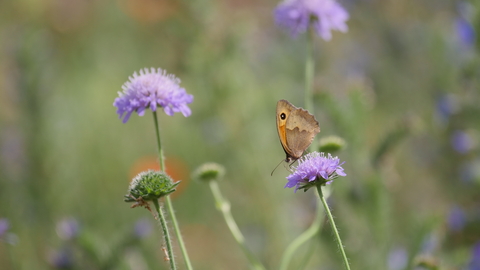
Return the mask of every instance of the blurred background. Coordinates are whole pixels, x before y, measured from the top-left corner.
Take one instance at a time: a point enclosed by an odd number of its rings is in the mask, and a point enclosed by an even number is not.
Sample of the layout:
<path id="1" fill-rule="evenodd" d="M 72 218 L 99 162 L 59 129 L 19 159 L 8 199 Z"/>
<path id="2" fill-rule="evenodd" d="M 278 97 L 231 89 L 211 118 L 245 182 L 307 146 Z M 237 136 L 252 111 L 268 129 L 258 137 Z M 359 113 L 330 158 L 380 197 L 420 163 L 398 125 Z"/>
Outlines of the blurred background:
<path id="1" fill-rule="evenodd" d="M 273 11 L 278 2 L 271 0 L 262 1 L 84 0 L 2 0 L 0 4 L 0 269 L 168 269 L 162 250 L 162 236 L 150 213 L 140 208 L 132 209 L 123 201 L 130 179 L 139 172 L 156 166 L 155 131 L 151 114 L 134 115 L 123 125 L 112 104 L 127 77 L 145 67 L 160 67 L 181 78 L 181 84 L 194 98 L 191 117 L 159 115 L 168 172 L 182 182 L 172 199 L 184 238 L 195 269 L 248 269 L 248 262 L 229 232 L 221 215 L 216 209 L 208 185 L 191 180 L 191 172 L 201 164 L 212 161 L 226 166 L 226 176 L 220 185 L 249 246 L 268 269 L 277 269 L 286 246 L 310 225 L 314 217 L 316 200 L 313 190 L 303 193 L 284 188 L 288 171 L 281 165 L 271 177 L 270 172 L 285 156 L 277 137 L 275 119 L 276 101 L 285 99 L 303 108 L 305 34 L 294 39 L 274 24 Z M 480 26 L 480 2 L 429 0 L 417 1 L 345 0 L 340 2 L 350 13 L 348 33 L 334 32 L 330 42 L 315 38 L 315 115 L 322 129 L 317 139 L 332 135 L 342 137 L 348 146 L 338 154 L 348 175 L 334 182 L 329 200 L 353 269 L 480 269 L 480 70 L 479 45 L 476 33 Z M 324 224 L 320 234 L 297 252 L 290 269 L 344 269 L 329 224 Z M 177 263 L 184 270 L 181 254 L 177 252 Z"/>

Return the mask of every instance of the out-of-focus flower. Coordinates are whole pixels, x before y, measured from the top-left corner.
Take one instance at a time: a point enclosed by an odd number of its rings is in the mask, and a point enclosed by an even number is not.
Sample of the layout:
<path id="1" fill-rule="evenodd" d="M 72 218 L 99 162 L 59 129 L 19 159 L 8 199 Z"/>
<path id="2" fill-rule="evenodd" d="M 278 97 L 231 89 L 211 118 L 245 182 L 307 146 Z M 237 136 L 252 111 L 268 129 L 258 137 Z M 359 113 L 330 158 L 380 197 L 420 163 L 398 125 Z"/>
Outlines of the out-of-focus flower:
<path id="1" fill-rule="evenodd" d="M 326 157 L 324 153 L 313 152 L 304 156 L 298 160 L 298 166 L 294 168 L 294 172 L 287 177 L 288 183 L 284 186 L 289 188 L 296 187 L 295 192 L 299 189 L 304 189 L 305 191 L 316 185 L 321 185 L 330 184 L 333 180 L 339 176 L 346 176 L 341 166 L 344 162 L 340 163 L 339 157 L 332 157 L 329 153 Z"/>
<path id="2" fill-rule="evenodd" d="M 1 218 L 0 221 L 0 238 L 8 231 L 9 227 L 9 223 L 8 219 L 5 218 Z"/>
<path id="3" fill-rule="evenodd" d="M 74 238 L 78 235 L 80 227 L 78 221 L 75 219 L 71 217 L 64 219 L 57 223 L 56 230 L 56 231 L 59 236 L 60 237 L 65 240 L 69 240 Z"/>
<path id="4" fill-rule="evenodd" d="M 331 30 L 337 30 L 343 32 L 347 32 L 348 28 L 346 22 L 349 17 L 348 12 L 339 4 L 333 0 L 285 0 L 276 7 L 274 14 L 276 24 L 288 30 L 292 37 L 297 37 L 297 35 L 306 31 L 311 24 L 319 36 L 328 42 L 332 37 Z"/>
<path id="5" fill-rule="evenodd" d="M 346 144 L 345 140 L 340 137 L 332 135 L 333 136 L 324 137 L 320 139 L 319 144 L 319 151 L 322 152 L 332 153 L 337 152 L 345 148 Z"/>
<path id="6" fill-rule="evenodd" d="M 222 179 L 225 174 L 225 168 L 221 165 L 216 163 L 210 162 L 211 163 L 206 163 L 200 166 L 193 172 L 192 177 L 194 179 L 207 182 L 210 181 L 217 181 L 222 180 Z"/>
<path id="7" fill-rule="evenodd" d="M 461 154 L 464 154 L 470 151 L 473 147 L 473 141 L 470 135 L 464 131 L 458 130 L 456 130 L 453 134 L 451 140 L 452 146 L 454 150 Z"/>
<path id="8" fill-rule="evenodd" d="M 480 270 L 480 242 L 478 242 L 473 246 L 472 251 L 472 256 L 467 268 L 467 270 Z"/>
<path id="9" fill-rule="evenodd" d="M 152 231 L 152 225 L 150 221 L 145 219 L 140 219 L 135 223 L 134 230 L 134 235 L 139 238 L 143 238 L 149 235 Z"/>
<path id="10" fill-rule="evenodd" d="M 62 249 L 55 251 L 51 251 L 49 255 L 48 256 L 48 261 L 53 268 L 56 269 L 71 269 L 73 265 L 73 256 L 72 251 L 68 248 L 62 248 Z"/>
<path id="11" fill-rule="evenodd" d="M 140 22 L 145 23 L 155 23 L 167 20 L 178 12 L 179 5 L 176 1 L 162 0 L 117 0 L 119 5 L 125 13 L 134 19 Z"/>
<path id="12" fill-rule="evenodd" d="M 158 107 L 162 107 L 166 114 L 172 116 L 176 112 L 180 112 L 186 117 L 190 116 L 191 111 L 187 104 L 193 102 L 193 96 L 187 93 L 184 88 L 180 87 L 180 80 L 172 74 L 167 74 L 165 70 L 150 68 L 141 70 L 139 75 L 135 72 L 131 78 L 122 86 L 123 92 L 119 92 L 119 97 L 116 98 L 113 104 L 117 109 L 117 114 L 119 114 L 119 118 L 123 118 L 123 123 L 127 122 L 133 112 L 137 112 L 138 116 L 143 116 L 146 109 L 150 108 L 153 112 Z"/>
<path id="13" fill-rule="evenodd" d="M 451 231 L 456 232 L 461 231 L 464 227 L 466 223 L 466 215 L 464 211 L 460 207 L 456 206 L 454 206 L 450 212 L 449 216 L 448 217 L 448 226 Z"/>
<path id="14" fill-rule="evenodd" d="M 455 95 L 451 94 L 444 94 L 440 96 L 439 96 L 436 103 L 436 110 L 438 117 L 441 122 L 445 122 L 454 114 L 458 111 L 458 101 Z"/>
<path id="15" fill-rule="evenodd" d="M 389 252 L 388 259 L 388 269 L 391 270 L 400 270 L 405 269 L 408 263 L 408 254 L 405 248 L 401 247 L 397 247 L 393 249 Z"/>
<path id="16" fill-rule="evenodd" d="M 458 17 L 455 21 L 455 31 L 457 36 L 458 44 L 459 42 L 461 48 L 472 48 L 475 43 L 476 39 L 476 35 L 475 30 L 472 24 L 466 19 L 462 17 Z"/>
<path id="17" fill-rule="evenodd" d="M 439 235 L 438 232 L 433 231 L 426 235 L 422 241 L 421 248 L 421 253 L 428 255 L 433 254 L 434 254 L 437 249 L 439 248 L 441 240 Z"/>

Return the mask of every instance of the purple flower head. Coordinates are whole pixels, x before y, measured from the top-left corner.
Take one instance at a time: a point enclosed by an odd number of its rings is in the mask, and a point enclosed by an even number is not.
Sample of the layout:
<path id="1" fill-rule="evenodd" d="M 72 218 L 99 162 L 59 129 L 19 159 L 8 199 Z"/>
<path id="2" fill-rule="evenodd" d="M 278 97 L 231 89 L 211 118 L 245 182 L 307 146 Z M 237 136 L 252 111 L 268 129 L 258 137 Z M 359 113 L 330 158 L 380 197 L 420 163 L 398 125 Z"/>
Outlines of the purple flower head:
<path id="1" fill-rule="evenodd" d="M 454 150 L 461 154 L 465 154 L 472 150 L 473 146 L 473 141 L 471 137 L 468 133 L 465 132 L 460 130 L 456 130 L 453 134 L 451 140 L 452 146 Z"/>
<path id="2" fill-rule="evenodd" d="M 472 24 L 466 19 L 462 17 L 458 17 L 455 21 L 455 29 L 458 42 L 462 49 L 463 48 L 471 48 L 474 46 L 476 39 L 476 35 L 475 30 Z"/>
<path id="3" fill-rule="evenodd" d="M 0 221 L 0 237 L 1 237 L 6 233 L 9 228 L 9 223 L 8 219 L 4 218 L 1 218 Z"/>
<path id="4" fill-rule="evenodd" d="M 119 118 L 123 118 L 123 123 L 127 122 L 133 112 L 137 112 L 138 116 L 143 116 L 147 107 L 156 112 L 156 107 L 162 107 L 166 114 L 172 116 L 176 112 L 180 112 L 186 117 L 190 116 L 191 111 L 187 104 L 193 102 L 193 96 L 187 93 L 184 88 L 179 86 L 180 80 L 172 74 L 167 74 L 166 71 L 159 68 L 156 71 L 154 68 L 146 69 L 141 70 L 139 75 L 135 72 L 131 78 L 122 86 L 123 92 L 119 92 L 119 97 L 116 98 L 113 104 L 117 109 L 117 114 L 119 114 Z"/>
<path id="5" fill-rule="evenodd" d="M 472 254 L 471 259 L 467 268 L 469 270 L 479 270 L 480 268 L 480 242 L 476 242 L 472 249 Z"/>
<path id="6" fill-rule="evenodd" d="M 454 232 L 458 232 L 462 230 L 465 226 L 467 219 L 466 215 L 462 208 L 458 206 L 454 206 L 451 211 L 448 217 L 448 226 L 450 230 Z"/>
<path id="7" fill-rule="evenodd" d="M 436 107 L 436 112 L 439 118 L 442 122 L 446 122 L 449 118 L 451 116 L 457 112 L 459 110 L 458 101 L 455 95 L 451 94 L 443 94 L 437 98 Z"/>
<path id="8" fill-rule="evenodd" d="M 48 260 L 53 269 L 68 269 L 72 268 L 73 264 L 73 251 L 68 248 L 64 248 L 59 250 L 53 251 L 51 251 L 48 256 Z"/>
<path id="9" fill-rule="evenodd" d="M 324 40 L 329 41 L 332 37 L 331 30 L 337 30 L 345 33 L 348 29 L 346 22 L 349 18 L 349 14 L 343 7 L 333 0 L 285 0 L 277 6 L 274 12 L 275 21 L 277 25 L 286 29 L 289 31 L 292 37 L 296 37 L 307 30 L 309 25 L 312 24 L 317 34 Z"/>
<path id="10" fill-rule="evenodd" d="M 66 218 L 57 223 L 56 229 L 57 233 L 62 239 L 69 240 L 75 238 L 78 234 L 80 230 L 80 226 L 77 220 L 73 218 Z"/>
<path id="11" fill-rule="evenodd" d="M 290 188 L 295 187 L 295 192 L 299 189 L 307 190 L 315 185 L 320 184 L 320 185 L 329 184 L 336 178 L 339 176 L 346 176 L 341 166 L 344 162 L 340 163 L 339 157 L 332 157 L 329 153 L 326 158 L 324 153 L 313 152 L 304 156 L 298 160 L 298 166 L 294 168 L 294 172 L 287 177 L 288 183 L 284 186 Z"/>
<path id="12" fill-rule="evenodd" d="M 149 221 L 145 219 L 141 219 L 135 223 L 134 230 L 134 236 L 138 238 L 143 238 L 147 236 L 151 233 L 152 229 L 152 225 Z"/>
<path id="13" fill-rule="evenodd" d="M 388 269 L 391 270 L 398 270 L 405 269 L 408 263 L 408 253 L 406 249 L 402 247 L 396 247 L 389 252 L 388 259 Z"/>

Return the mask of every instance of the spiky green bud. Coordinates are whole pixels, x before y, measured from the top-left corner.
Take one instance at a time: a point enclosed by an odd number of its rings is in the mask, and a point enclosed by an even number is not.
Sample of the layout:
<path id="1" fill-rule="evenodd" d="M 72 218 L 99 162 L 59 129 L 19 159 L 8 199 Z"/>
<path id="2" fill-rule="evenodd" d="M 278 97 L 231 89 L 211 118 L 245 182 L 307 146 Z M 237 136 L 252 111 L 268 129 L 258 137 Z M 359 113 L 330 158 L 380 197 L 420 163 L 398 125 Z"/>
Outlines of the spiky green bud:
<path id="1" fill-rule="evenodd" d="M 156 171 L 151 170 L 142 172 L 132 179 L 127 193 L 124 200 L 126 202 L 137 202 L 141 200 L 145 202 L 146 201 L 156 200 L 164 196 L 168 195 L 176 190 L 176 186 L 181 182 L 179 181 L 174 183 L 170 176 L 160 171 Z"/>

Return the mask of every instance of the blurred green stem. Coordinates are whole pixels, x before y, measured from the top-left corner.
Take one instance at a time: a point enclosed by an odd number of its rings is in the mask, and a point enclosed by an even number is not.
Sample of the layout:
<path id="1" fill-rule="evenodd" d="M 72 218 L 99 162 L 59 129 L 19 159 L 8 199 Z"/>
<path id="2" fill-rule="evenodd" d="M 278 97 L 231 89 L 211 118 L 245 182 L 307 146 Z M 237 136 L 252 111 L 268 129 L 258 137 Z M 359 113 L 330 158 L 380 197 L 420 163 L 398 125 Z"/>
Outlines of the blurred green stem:
<path id="1" fill-rule="evenodd" d="M 307 32 L 306 50 L 306 54 L 305 77 L 305 92 L 304 99 L 305 97 L 304 103 L 305 109 L 312 113 L 313 107 L 313 88 L 314 66 L 314 61 L 313 38 L 313 31 L 310 27 Z"/>
<path id="2" fill-rule="evenodd" d="M 280 266 L 279 270 L 285 270 L 288 266 L 295 251 L 302 245 L 307 241 L 316 235 L 320 229 L 323 218 L 323 209 L 320 200 L 318 200 L 317 207 L 317 213 L 315 219 L 312 223 L 308 229 L 299 236 L 288 246 L 283 255 Z"/>
<path id="3" fill-rule="evenodd" d="M 169 195 L 165 196 L 165 202 L 169 215 L 170 215 L 180 248 L 185 261 L 186 267 L 189 270 L 193 269 L 183 240 L 175 214 L 172 203 Z M 161 146 L 160 131 L 156 111 L 153 111 L 153 114 L 156 134 L 158 151 L 160 167 L 160 170 L 165 172 L 165 165 L 162 147 Z"/>
<path id="4" fill-rule="evenodd" d="M 168 257 L 165 257 L 165 261 L 166 260 L 170 262 L 170 269 L 175 270 L 176 270 L 175 259 L 173 254 L 173 250 L 168 229 L 164 215 L 159 205 L 158 200 L 153 200 L 153 202 L 157 211 L 158 215 L 158 219 L 162 228 L 165 241 L 167 247 Z"/>
<path id="5" fill-rule="evenodd" d="M 328 218 L 333 230 L 335 238 L 336 238 L 339 250 L 340 250 L 345 267 L 345 269 L 350 270 L 350 268 L 348 260 L 340 237 L 332 215 L 325 198 L 322 191 L 322 186 L 317 184 L 317 188 L 319 195 L 321 201 L 327 214 Z"/>
<path id="6" fill-rule="evenodd" d="M 217 181 L 211 180 L 209 183 L 212 193 L 214 197 L 217 209 L 221 211 L 227 224 L 227 225 L 231 232 L 233 236 L 247 257 L 251 265 L 252 269 L 259 270 L 265 270 L 264 266 L 259 262 L 253 254 L 248 248 L 245 243 L 245 239 L 237 225 L 230 211 L 230 203 L 224 199 L 222 195 Z"/>
<path id="7" fill-rule="evenodd" d="M 305 77 L 305 88 L 304 99 L 305 97 L 304 103 L 305 109 L 314 115 L 313 98 L 313 86 L 314 68 L 315 70 L 314 61 L 314 53 L 313 40 L 314 34 L 313 30 L 310 26 L 307 32 L 306 51 Z M 313 140 L 310 149 L 317 150 L 317 144 L 316 140 Z"/>

